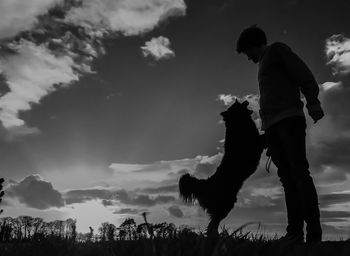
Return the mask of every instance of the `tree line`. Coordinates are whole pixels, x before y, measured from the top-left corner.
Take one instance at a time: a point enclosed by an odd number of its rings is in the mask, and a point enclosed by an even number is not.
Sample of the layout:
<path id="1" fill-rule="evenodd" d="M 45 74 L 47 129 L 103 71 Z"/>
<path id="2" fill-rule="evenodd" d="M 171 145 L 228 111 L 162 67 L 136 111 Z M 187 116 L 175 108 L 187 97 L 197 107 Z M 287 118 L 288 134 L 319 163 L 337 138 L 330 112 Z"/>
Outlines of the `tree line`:
<path id="1" fill-rule="evenodd" d="M 12 242 L 25 241 L 29 242 L 34 241 L 38 242 L 49 239 L 67 240 L 81 242 L 88 242 L 126 240 L 135 240 L 153 238 L 172 238 L 176 236 L 178 230 L 174 224 L 165 222 L 156 224 L 153 224 L 145 222 L 137 225 L 133 218 L 126 218 L 123 223 L 118 227 L 111 223 L 103 221 L 96 232 L 91 226 L 89 233 L 78 233 L 76 229 L 76 220 L 70 218 L 66 220 L 57 220 L 49 222 L 45 222 L 42 218 L 27 216 L 20 216 L 15 218 L 9 217 L 0 218 L 0 242 Z"/>

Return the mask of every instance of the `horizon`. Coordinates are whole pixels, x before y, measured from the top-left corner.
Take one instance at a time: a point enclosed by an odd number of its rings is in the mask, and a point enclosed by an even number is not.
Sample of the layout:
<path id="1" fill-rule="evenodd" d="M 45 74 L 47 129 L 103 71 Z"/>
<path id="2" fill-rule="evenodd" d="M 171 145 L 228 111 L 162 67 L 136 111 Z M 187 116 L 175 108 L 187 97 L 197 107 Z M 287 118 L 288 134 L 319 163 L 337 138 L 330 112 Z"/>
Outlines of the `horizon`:
<path id="1" fill-rule="evenodd" d="M 235 99 L 248 100 L 254 122 L 260 127 L 257 67 L 235 51 L 236 40 L 243 29 L 255 23 L 266 31 L 269 43 L 284 42 L 305 61 L 313 73 L 320 87 L 319 99 L 326 115 L 315 125 L 307 113 L 306 146 L 310 169 L 318 193 L 324 237 L 350 239 L 350 33 L 347 13 L 350 3 L 340 0 L 331 3 L 323 3 L 313 0 L 306 3 L 299 0 L 277 1 L 209 0 L 204 1 L 188 0 L 100 0 L 40 0 L 30 3 L 15 0 L 10 3 L 0 3 L 0 154 L 0 177 L 5 179 L 5 195 L 0 206 L 4 211 L 0 217 L 14 217 L 25 215 L 42 218 L 46 221 L 76 219 L 78 232 L 87 233 L 90 226 L 96 229 L 104 221 L 119 225 L 130 216 L 138 223 L 142 222 L 141 212 L 149 212 L 148 219 L 151 223 L 170 222 L 177 226 L 188 225 L 203 229 L 208 222 L 208 217 L 198 205 L 188 205 L 179 200 L 177 183 L 180 176 L 187 171 L 199 178 L 206 178 L 213 174 L 222 158 L 225 128 L 220 115 Z M 284 234 L 286 225 L 286 212 L 283 189 L 277 176 L 276 168 L 272 163 L 270 174 L 264 170 L 267 159 L 264 150 L 257 170 L 244 184 L 234 208 L 221 224 L 233 229 L 249 222 L 261 222 L 268 233 Z"/>

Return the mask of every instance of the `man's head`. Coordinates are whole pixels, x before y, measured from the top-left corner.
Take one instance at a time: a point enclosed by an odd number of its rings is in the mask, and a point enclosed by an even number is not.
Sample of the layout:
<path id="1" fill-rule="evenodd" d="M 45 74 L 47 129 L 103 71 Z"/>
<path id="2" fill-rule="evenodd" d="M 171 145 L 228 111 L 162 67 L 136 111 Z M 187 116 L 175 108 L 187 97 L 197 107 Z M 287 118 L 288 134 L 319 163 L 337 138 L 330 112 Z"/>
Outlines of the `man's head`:
<path id="1" fill-rule="evenodd" d="M 240 35 L 238 40 L 237 41 L 237 47 L 236 49 L 239 54 L 243 53 L 247 56 L 249 61 L 250 60 L 254 62 L 254 63 L 258 63 L 260 58 L 264 51 L 267 44 L 267 41 L 265 32 L 256 25 L 253 25 L 243 30 Z"/>

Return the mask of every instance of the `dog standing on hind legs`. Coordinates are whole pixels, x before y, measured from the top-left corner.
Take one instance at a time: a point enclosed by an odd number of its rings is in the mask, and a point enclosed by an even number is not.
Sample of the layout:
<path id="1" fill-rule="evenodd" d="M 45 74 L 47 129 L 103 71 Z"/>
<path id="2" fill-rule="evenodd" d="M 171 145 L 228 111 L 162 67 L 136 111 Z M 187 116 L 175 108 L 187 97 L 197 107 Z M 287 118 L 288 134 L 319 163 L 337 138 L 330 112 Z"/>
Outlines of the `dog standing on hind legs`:
<path id="1" fill-rule="evenodd" d="M 210 220 L 207 229 L 207 235 L 217 235 L 220 222 L 224 219 L 234 206 L 237 200 L 237 195 L 242 186 L 244 181 L 255 172 L 259 163 L 262 152 L 266 146 L 264 136 L 260 134 L 251 116 L 252 111 L 246 108 L 250 104 L 246 101 L 240 103 L 237 99 L 234 104 L 225 111 L 221 113 L 226 127 L 224 149 L 224 155 L 222 160 L 215 173 L 207 179 L 198 179 L 187 173 L 181 176 L 179 182 L 179 188 L 180 196 L 186 203 L 191 203 L 197 200 L 200 206 L 208 213 Z"/>

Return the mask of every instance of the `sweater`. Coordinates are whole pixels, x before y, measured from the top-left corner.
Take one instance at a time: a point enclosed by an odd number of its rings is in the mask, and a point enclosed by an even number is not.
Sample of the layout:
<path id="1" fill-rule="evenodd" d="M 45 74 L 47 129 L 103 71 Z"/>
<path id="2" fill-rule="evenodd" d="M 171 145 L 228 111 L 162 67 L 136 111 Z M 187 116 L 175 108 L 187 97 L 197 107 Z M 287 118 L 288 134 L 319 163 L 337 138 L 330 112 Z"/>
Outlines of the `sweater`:
<path id="1" fill-rule="evenodd" d="M 319 87 L 311 71 L 301 59 L 285 44 L 277 42 L 267 46 L 259 61 L 258 79 L 260 95 L 260 108 L 259 112 L 262 122 L 261 130 L 266 130 L 274 124 L 288 117 L 295 116 L 305 116 L 303 110 L 304 104 L 301 98 L 300 91 L 304 95 L 307 103 L 306 106 L 309 112 L 314 111 L 322 110 L 318 97 L 319 91 Z"/>

